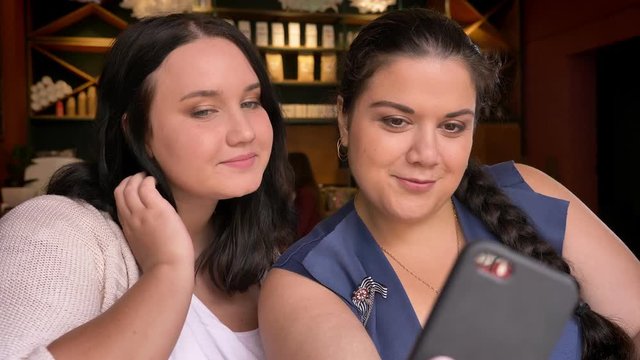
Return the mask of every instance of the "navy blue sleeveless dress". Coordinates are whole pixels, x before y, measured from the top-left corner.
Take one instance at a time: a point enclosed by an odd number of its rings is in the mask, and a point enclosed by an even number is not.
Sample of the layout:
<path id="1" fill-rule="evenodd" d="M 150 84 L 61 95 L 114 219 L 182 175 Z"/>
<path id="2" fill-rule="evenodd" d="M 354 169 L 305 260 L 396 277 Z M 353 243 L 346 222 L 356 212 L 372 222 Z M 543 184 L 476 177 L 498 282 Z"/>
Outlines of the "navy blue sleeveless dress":
<path id="1" fill-rule="evenodd" d="M 360 313 L 351 300 L 354 291 L 368 275 L 388 288 L 388 295 L 386 299 L 376 295 L 371 314 L 366 324 L 366 329 L 383 359 L 395 360 L 408 358 L 413 345 L 422 328 L 409 300 L 395 272 L 355 210 L 353 202 L 350 202 L 333 215 L 319 224 L 306 236 L 299 240 L 280 257 L 274 266 L 301 274 L 323 285 L 342 298 L 359 319 Z M 541 195 L 533 191 L 525 182 L 511 161 L 484 168 L 493 177 L 497 184 L 514 203 L 527 213 L 542 238 L 549 242 L 557 252 L 561 253 L 565 230 L 568 205 L 566 201 Z M 576 320 L 572 319 L 567 324 L 550 358 L 554 360 L 579 360 L 581 356 L 581 335 Z M 491 239 L 498 241 L 478 219 L 454 197 L 454 203 L 466 242 Z"/>

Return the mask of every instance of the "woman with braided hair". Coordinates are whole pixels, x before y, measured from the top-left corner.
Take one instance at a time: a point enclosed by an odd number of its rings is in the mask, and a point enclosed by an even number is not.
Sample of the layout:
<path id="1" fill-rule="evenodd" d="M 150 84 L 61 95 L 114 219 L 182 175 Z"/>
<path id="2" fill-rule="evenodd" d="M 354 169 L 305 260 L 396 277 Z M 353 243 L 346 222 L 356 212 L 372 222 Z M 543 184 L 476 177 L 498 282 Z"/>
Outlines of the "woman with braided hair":
<path id="1" fill-rule="evenodd" d="M 354 201 L 320 224 L 279 258 L 263 285 L 259 306 L 260 329 L 267 357 L 278 359 L 300 358 L 406 359 L 464 243 L 492 239 L 575 277 L 581 288 L 581 304 L 566 326 L 551 355 L 551 359 L 634 359 L 634 343 L 640 340 L 640 263 L 624 244 L 583 203 L 560 184 L 535 168 L 511 162 L 483 167 L 470 159 L 474 132 L 478 118 L 490 104 L 498 82 L 497 65 L 474 45 L 458 24 L 440 14 L 422 8 L 389 12 L 362 28 L 346 56 L 338 100 L 339 156 L 347 159 L 360 190 Z"/>

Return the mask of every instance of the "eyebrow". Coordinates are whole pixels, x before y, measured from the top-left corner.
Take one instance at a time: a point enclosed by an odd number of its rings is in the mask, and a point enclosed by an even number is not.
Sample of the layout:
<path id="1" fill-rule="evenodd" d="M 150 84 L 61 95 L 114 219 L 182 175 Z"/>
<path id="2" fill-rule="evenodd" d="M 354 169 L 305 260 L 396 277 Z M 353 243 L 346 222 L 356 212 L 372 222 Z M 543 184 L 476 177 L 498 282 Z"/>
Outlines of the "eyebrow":
<path id="1" fill-rule="evenodd" d="M 450 118 L 459 117 L 457 116 L 466 115 L 470 115 L 474 117 L 475 117 L 475 112 L 469 109 L 463 109 L 461 110 L 446 114 L 445 117 Z"/>
<path id="2" fill-rule="evenodd" d="M 220 91 L 214 90 L 198 90 L 187 94 L 180 99 L 180 101 L 183 101 L 190 98 L 199 97 L 215 97 L 220 95 Z M 244 88 L 243 92 L 248 92 L 260 88 L 260 84 L 261 83 L 258 82 L 251 84 Z"/>
<path id="3" fill-rule="evenodd" d="M 397 103 L 389 101 L 383 100 L 379 101 L 378 101 L 371 104 L 370 107 L 374 108 L 377 107 L 391 107 L 408 114 L 414 114 L 415 110 L 407 106 Z"/>
<path id="4" fill-rule="evenodd" d="M 371 104 L 370 107 L 391 107 L 408 114 L 414 114 L 415 110 L 405 105 L 404 105 L 390 101 L 382 100 Z M 449 113 L 444 116 L 447 118 L 452 118 L 463 115 L 467 115 L 476 116 L 473 110 L 467 109 L 464 109 Z"/>

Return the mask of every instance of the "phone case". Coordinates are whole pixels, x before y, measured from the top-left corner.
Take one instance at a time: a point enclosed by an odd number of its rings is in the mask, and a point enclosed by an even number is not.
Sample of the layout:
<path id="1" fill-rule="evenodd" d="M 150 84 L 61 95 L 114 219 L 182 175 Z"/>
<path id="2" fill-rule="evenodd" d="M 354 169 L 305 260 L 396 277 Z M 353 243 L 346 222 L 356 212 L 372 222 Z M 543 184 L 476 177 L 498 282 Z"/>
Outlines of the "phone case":
<path id="1" fill-rule="evenodd" d="M 548 359 L 578 301 L 578 287 L 572 278 L 533 259 L 520 254 L 497 242 L 479 241 L 467 245 L 461 253 L 447 281 L 413 350 L 410 360 L 430 359 L 435 356 L 448 356 L 456 360 L 507 360 Z"/>

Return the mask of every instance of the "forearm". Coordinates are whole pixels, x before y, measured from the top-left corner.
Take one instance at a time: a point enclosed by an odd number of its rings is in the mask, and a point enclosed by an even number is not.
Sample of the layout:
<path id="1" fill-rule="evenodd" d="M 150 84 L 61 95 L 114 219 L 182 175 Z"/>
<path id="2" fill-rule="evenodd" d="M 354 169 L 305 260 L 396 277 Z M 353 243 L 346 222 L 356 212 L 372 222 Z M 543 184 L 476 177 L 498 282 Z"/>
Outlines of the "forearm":
<path id="1" fill-rule="evenodd" d="M 159 266 L 143 275 L 135 285 L 130 289 L 107 311 L 93 320 L 67 333 L 50 344 L 48 348 L 56 359 L 92 358 L 109 359 L 167 358 L 172 350 L 183 326 L 193 292 L 194 276 L 192 269 L 177 269 L 167 266 Z"/>

